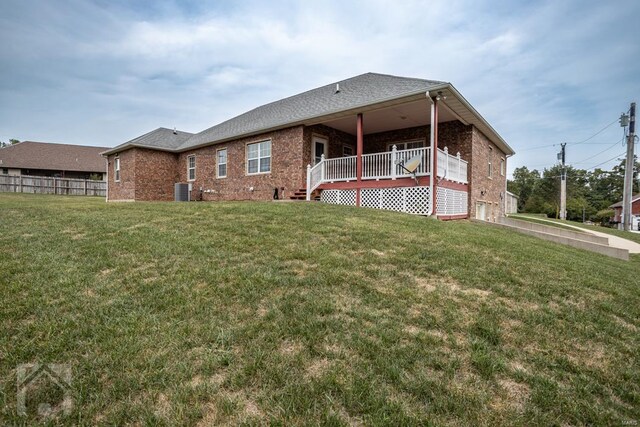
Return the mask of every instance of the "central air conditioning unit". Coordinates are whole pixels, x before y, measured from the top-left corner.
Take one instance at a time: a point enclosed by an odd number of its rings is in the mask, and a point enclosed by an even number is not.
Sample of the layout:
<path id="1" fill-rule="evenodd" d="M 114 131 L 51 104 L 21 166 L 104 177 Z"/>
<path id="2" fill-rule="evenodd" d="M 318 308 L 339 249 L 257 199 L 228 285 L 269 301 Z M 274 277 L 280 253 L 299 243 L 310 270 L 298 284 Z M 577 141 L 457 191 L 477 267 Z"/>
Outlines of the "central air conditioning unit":
<path id="1" fill-rule="evenodd" d="M 190 196 L 191 194 L 192 184 L 188 183 L 176 183 L 174 192 L 175 196 L 175 202 L 186 202 L 191 200 Z"/>

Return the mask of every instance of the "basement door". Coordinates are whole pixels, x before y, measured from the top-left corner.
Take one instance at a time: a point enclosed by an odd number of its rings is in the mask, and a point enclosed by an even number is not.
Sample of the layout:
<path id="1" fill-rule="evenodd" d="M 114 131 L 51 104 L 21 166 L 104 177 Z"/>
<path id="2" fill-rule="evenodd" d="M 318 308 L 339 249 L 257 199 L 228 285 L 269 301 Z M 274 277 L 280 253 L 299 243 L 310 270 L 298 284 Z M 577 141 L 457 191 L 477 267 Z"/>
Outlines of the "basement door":
<path id="1" fill-rule="evenodd" d="M 476 205 L 476 219 L 482 220 L 485 221 L 486 219 L 486 203 L 484 202 L 477 202 Z"/>

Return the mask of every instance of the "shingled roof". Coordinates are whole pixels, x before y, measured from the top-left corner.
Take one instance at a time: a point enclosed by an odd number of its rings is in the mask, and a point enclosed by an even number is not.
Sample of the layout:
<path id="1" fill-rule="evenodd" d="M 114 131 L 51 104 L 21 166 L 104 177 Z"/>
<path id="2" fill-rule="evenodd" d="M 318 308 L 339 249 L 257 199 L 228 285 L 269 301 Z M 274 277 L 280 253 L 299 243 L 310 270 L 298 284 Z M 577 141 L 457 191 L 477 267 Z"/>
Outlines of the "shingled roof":
<path id="1" fill-rule="evenodd" d="M 182 150 L 205 144 L 211 143 L 299 122 L 313 118 L 348 110 L 419 92 L 425 92 L 431 88 L 444 84 L 444 82 L 371 73 L 361 75 L 314 89 L 261 106 L 196 134 L 178 148 Z"/>
<path id="2" fill-rule="evenodd" d="M 0 167 L 6 168 L 52 170 L 102 173 L 106 172 L 105 160 L 100 153 L 106 150 L 106 147 L 101 147 L 25 141 L 0 149 Z"/>
<path id="3" fill-rule="evenodd" d="M 615 203 L 610 206 L 610 208 L 622 208 L 623 204 L 623 201 L 618 201 L 620 202 Z M 632 197 L 632 203 L 634 203 L 640 200 L 640 194 L 636 194 L 636 195 Z"/>
<path id="4" fill-rule="evenodd" d="M 440 81 L 403 77 L 374 73 L 367 73 L 320 87 L 261 106 L 195 134 L 180 131 L 172 136 L 173 131 L 161 128 L 120 145 L 104 153 L 110 154 L 129 147 L 142 147 L 175 152 L 180 152 L 199 147 L 295 125 L 304 124 L 326 116 L 349 112 L 370 106 L 423 94 L 429 91 L 447 90 L 458 99 L 456 104 L 461 110 L 463 115 L 504 148 L 509 155 L 514 152 L 468 102 L 448 83 Z"/>

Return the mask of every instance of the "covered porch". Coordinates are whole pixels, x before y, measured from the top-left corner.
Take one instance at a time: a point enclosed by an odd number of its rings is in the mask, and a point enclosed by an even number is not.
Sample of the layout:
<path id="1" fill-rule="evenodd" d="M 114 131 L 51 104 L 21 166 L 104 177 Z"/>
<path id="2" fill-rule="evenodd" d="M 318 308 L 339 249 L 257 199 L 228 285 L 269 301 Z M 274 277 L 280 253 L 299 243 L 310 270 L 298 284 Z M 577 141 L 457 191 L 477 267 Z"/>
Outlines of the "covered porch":
<path id="1" fill-rule="evenodd" d="M 310 159 L 306 173 L 306 199 L 310 200 L 319 193 L 319 199 L 323 202 L 392 210 L 422 215 L 437 215 L 442 219 L 464 218 L 468 217 L 468 163 L 462 156 L 461 151 L 470 152 L 470 139 L 464 134 L 465 126 L 451 110 L 443 106 L 441 93 L 431 97 L 423 94 L 421 98 L 319 123 L 309 127 Z M 444 128 L 446 145 L 438 145 L 439 132 Z M 405 167 L 410 159 L 415 161 L 410 172 Z M 433 170 L 437 171 L 433 180 Z"/>

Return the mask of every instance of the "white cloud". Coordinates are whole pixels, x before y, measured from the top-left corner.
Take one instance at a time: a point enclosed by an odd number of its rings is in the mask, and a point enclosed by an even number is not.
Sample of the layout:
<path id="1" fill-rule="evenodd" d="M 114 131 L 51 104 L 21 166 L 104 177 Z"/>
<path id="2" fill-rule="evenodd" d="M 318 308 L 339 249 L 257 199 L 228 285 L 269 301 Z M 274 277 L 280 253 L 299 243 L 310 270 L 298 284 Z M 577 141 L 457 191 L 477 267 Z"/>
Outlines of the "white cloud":
<path id="1" fill-rule="evenodd" d="M 613 118 L 638 91 L 638 51 L 630 10 L 639 8 L 632 0 L 623 5 L 579 1 L 504 5 L 466 0 L 420 2 L 408 1 L 391 5 L 383 1 L 338 2 L 258 2 L 197 4 L 198 10 L 175 3 L 149 4 L 150 10 L 131 9 L 127 3 L 91 3 L 76 1 L 65 3 L 4 2 L 0 15 L 0 57 L 5 66 L 0 69 L 0 139 L 24 138 L 114 145 L 158 126 L 173 126 L 196 132 L 260 104 L 367 71 L 371 71 L 452 81 L 516 150 L 585 137 Z M 525 151 L 510 162 L 510 169 L 517 165 L 552 162 L 555 149 Z M 603 149 L 594 145 L 593 153 Z"/>

